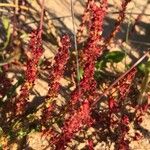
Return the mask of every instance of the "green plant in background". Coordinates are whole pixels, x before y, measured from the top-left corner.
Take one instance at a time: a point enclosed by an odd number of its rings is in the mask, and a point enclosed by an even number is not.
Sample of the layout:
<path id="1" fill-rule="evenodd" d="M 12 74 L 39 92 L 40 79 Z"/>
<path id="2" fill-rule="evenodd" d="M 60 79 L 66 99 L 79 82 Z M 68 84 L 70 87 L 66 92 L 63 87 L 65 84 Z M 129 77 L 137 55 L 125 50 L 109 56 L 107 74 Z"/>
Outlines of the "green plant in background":
<path id="1" fill-rule="evenodd" d="M 0 47 L 0 51 L 4 50 L 8 45 L 10 40 L 10 37 L 12 33 L 12 29 L 10 23 L 10 19 L 6 17 L 2 17 L 1 19 L 2 23 L 2 25 L 6 33 L 6 38 L 4 42 L 3 40 L 3 45 L 4 46 Z"/>
<path id="2" fill-rule="evenodd" d="M 150 87 L 148 85 L 150 81 L 150 60 L 149 60 L 145 63 L 143 63 L 138 66 L 139 70 L 143 73 L 144 76 L 142 82 L 140 93 L 139 97 L 137 102 L 138 102 L 139 105 L 143 104 L 147 102 L 147 93 L 150 89 Z"/>
<path id="3" fill-rule="evenodd" d="M 28 132 L 22 129 L 17 133 L 19 134 L 17 134 L 19 139 L 21 139 L 28 134 Z"/>
<path id="4" fill-rule="evenodd" d="M 84 71 L 82 67 L 79 67 L 79 73 L 77 77 L 77 79 L 79 82 L 82 78 L 83 80 Z"/>
<path id="5" fill-rule="evenodd" d="M 104 57 L 103 55 L 101 60 L 96 62 L 95 69 L 96 67 L 95 76 L 97 78 L 101 77 L 101 72 L 103 72 L 107 66 L 107 63 L 111 63 L 112 67 L 115 63 L 118 63 L 122 61 L 125 57 L 125 53 L 121 51 L 111 51 L 113 52 L 108 52 L 104 54 Z"/>

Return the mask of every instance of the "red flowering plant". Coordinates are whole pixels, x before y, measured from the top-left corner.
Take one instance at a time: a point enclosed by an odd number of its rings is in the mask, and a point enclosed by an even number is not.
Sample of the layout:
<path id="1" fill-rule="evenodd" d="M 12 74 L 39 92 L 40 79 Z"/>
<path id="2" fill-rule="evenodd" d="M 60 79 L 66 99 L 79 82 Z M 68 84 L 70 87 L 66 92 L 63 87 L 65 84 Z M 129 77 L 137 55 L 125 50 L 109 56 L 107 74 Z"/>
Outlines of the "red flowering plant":
<path id="1" fill-rule="evenodd" d="M 54 101 L 53 103 L 54 98 L 56 98 L 60 88 L 60 84 L 59 81 L 63 76 L 65 68 L 65 66 L 69 58 L 69 52 L 70 44 L 70 40 L 68 35 L 64 35 L 61 40 L 61 45 L 59 49 L 58 48 L 58 52 L 54 59 L 55 61 L 54 65 L 49 69 L 49 88 L 47 96 L 46 95 L 45 105 L 43 109 L 42 116 L 41 116 L 43 124 L 48 124 L 45 122 L 48 122 L 52 116 L 51 115 L 52 111 L 55 110 Z"/>
<path id="2" fill-rule="evenodd" d="M 57 52 L 51 62 L 48 58 L 44 63 L 42 56 L 44 53 L 43 43 L 51 41 L 49 34 L 45 30 L 47 27 L 42 20 L 49 22 L 49 10 L 46 8 L 44 13 L 44 0 L 38 1 L 42 10 L 40 14 L 41 16 L 39 28 L 31 33 L 27 49 L 26 56 L 22 56 L 19 60 L 7 64 L 2 66 L 0 74 L 0 96 L 1 100 L 0 104 L 0 119 L 5 120 L 0 122 L 0 145 L 1 143 L 1 137 L 7 137 L 7 141 L 11 143 L 13 141 L 18 142 L 21 138 L 21 143 L 19 149 L 24 149 L 27 144 L 26 141 L 30 144 L 30 133 L 34 135 L 35 131 L 40 133 L 41 141 L 45 136 L 48 140 L 46 149 L 62 150 L 69 149 L 78 149 L 79 144 L 84 143 L 84 148 L 92 150 L 101 148 L 100 144 L 104 142 L 108 148 L 109 143 L 114 143 L 114 149 L 122 150 L 126 150 L 130 149 L 130 145 L 133 140 L 139 140 L 143 137 L 140 129 L 146 113 L 149 109 L 149 61 L 143 64 L 145 68 L 143 73 L 141 73 L 139 64 L 148 56 L 148 52 L 136 61 L 132 67 L 125 65 L 127 71 L 121 75 L 116 66 L 124 62 L 124 58 L 128 55 L 120 51 L 111 51 L 110 45 L 112 41 L 116 41 L 117 37 L 117 33 L 120 33 L 121 25 L 125 19 L 127 6 L 132 0 L 122 0 L 120 6 L 118 17 L 115 21 L 114 26 L 110 32 L 105 31 L 105 20 L 109 11 L 109 6 L 110 2 L 106 0 L 89 0 L 85 1 L 85 7 L 77 33 L 74 29 L 74 45 L 70 33 L 61 36 Z M 24 73 L 20 73 L 24 80 L 20 83 L 17 77 L 18 82 L 14 84 L 15 80 L 11 80 L 9 72 L 14 64 L 23 68 Z M 19 17 L 17 10 L 18 8 L 20 13 L 22 9 L 26 9 L 26 5 L 31 5 L 25 1 L 19 1 L 19 5 L 15 12 L 15 17 L 13 36 L 17 38 L 21 33 L 17 29 L 18 27 L 16 22 Z M 43 97 L 38 93 L 44 93 L 40 88 L 40 92 L 36 91 L 36 83 L 42 80 L 47 83 L 47 93 Z M 10 144 L 6 142 L 2 147 L 4 149 L 11 149 Z M 31 94 L 35 96 L 33 100 L 29 103 Z M 62 81 L 67 81 L 68 85 L 63 86 Z M 72 18 L 74 20 L 73 8 L 71 8 Z M 72 79 L 75 81 L 73 87 L 71 87 Z M 76 54 L 76 60 L 71 57 Z M 18 92 L 18 86 L 20 86 L 20 91 Z M 103 36 L 106 32 L 108 36 Z M 70 73 L 74 77 L 70 78 Z M 14 90 L 15 94 L 11 95 Z M 140 74 L 144 75 L 144 79 Z M 114 82 L 110 83 L 114 78 Z M 130 133 L 134 128 L 134 132 Z M 52 29 L 52 34 L 55 34 Z M 80 75 L 80 68 L 82 71 Z M 46 76 L 40 76 L 44 74 Z M 30 108 L 34 108 L 32 111 Z M 84 35 L 86 31 L 86 36 Z"/>
<path id="3" fill-rule="evenodd" d="M 29 45 L 29 51 L 30 55 L 27 62 L 27 67 L 25 73 L 25 82 L 22 86 L 21 88 L 21 92 L 18 98 L 16 99 L 15 104 L 15 114 L 18 115 L 22 114 L 24 111 L 26 107 L 27 102 L 29 97 L 29 93 L 30 89 L 34 86 L 34 83 L 36 78 L 37 70 L 37 66 L 40 58 L 42 54 L 42 46 L 41 31 L 34 31 L 33 33 L 32 31 L 31 37 Z"/>

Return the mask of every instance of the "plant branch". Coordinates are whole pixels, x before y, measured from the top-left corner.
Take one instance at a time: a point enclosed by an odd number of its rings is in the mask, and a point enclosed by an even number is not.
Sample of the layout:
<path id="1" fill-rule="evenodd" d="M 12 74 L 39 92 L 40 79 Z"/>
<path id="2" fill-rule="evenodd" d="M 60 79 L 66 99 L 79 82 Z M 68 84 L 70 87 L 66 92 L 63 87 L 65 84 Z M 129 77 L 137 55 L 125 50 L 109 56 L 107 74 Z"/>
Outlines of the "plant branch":
<path id="1" fill-rule="evenodd" d="M 124 77 L 134 68 L 140 63 L 142 62 L 140 61 L 142 61 L 148 56 L 149 52 L 149 51 L 145 53 L 133 66 L 118 78 L 109 86 L 97 100 L 92 103 L 92 107 L 94 107 L 99 101 L 99 99 L 100 101 L 102 97 L 108 94 L 106 93 L 109 92 L 110 89 L 114 86 Z"/>

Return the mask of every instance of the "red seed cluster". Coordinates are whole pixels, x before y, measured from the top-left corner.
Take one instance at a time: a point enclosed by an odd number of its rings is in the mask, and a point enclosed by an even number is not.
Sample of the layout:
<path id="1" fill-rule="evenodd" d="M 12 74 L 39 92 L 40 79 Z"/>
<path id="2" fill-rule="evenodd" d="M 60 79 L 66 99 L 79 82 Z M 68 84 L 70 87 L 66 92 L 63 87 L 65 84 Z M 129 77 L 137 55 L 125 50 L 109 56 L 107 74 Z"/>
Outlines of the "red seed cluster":
<path id="1" fill-rule="evenodd" d="M 94 74 L 95 62 L 98 57 L 100 54 L 100 47 L 98 46 L 99 42 L 101 39 L 101 33 L 103 29 L 103 25 L 104 19 L 106 12 L 107 1 L 103 1 L 105 2 L 105 8 L 103 8 L 95 3 L 91 3 L 91 4 L 89 7 L 92 17 L 90 25 L 89 30 L 90 31 L 88 40 L 87 45 L 83 50 L 83 53 L 82 58 L 83 58 L 82 62 L 84 66 L 84 75 L 82 80 L 80 81 L 79 88 L 77 87 L 73 92 L 71 95 L 71 105 L 75 105 L 76 102 L 81 100 L 83 95 L 90 90 L 91 86 L 92 84 L 93 86 L 94 78 Z M 95 83 L 95 87 L 96 89 L 96 85 Z"/>
<path id="2" fill-rule="evenodd" d="M 101 35 L 103 30 L 103 26 L 104 18 L 106 14 L 106 7 L 107 1 L 105 1 L 105 8 L 99 7 L 101 6 L 96 5 L 96 3 L 94 3 L 91 5 L 90 6 L 91 16 L 92 16 L 89 28 L 89 36 L 87 45 L 83 50 L 83 58 L 85 62 L 88 61 L 92 62 L 96 60 L 100 54 L 101 48 L 98 46 L 101 39 Z"/>
<path id="3" fill-rule="evenodd" d="M 55 62 L 53 67 L 50 69 L 49 76 L 49 81 L 50 79 L 49 85 L 50 89 L 49 87 L 48 97 L 54 97 L 51 95 L 56 95 L 54 94 L 58 93 L 59 85 L 59 81 L 63 76 L 65 68 L 66 65 L 69 58 L 69 48 L 71 47 L 70 40 L 69 36 L 68 35 L 64 35 L 61 39 L 61 45 L 59 49 L 58 48 L 58 53 L 56 55 L 54 59 Z"/>
<path id="4" fill-rule="evenodd" d="M 91 125 L 92 121 L 91 117 L 90 116 L 90 106 L 88 100 L 85 100 L 80 108 L 81 109 L 79 109 L 72 114 L 69 119 L 65 121 L 64 127 L 62 129 L 63 134 L 62 136 L 57 139 L 59 139 L 57 143 L 56 142 L 56 146 L 57 148 L 55 149 L 64 149 L 64 146 L 73 138 L 74 134 L 80 130 L 82 126 L 89 124 L 87 125 Z"/>
<path id="5" fill-rule="evenodd" d="M 37 75 L 38 63 L 40 58 L 42 54 L 42 47 L 41 32 L 39 31 L 33 31 L 30 38 L 28 49 L 29 49 L 29 54 L 30 54 L 28 58 L 26 67 L 27 67 L 26 71 L 25 72 L 25 82 L 22 86 L 21 88 L 21 92 L 18 98 L 16 99 L 15 104 L 15 114 L 18 115 L 22 114 L 25 110 L 26 106 L 29 96 L 30 89 L 33 87 L 35 79 L 36 79 Z"/>
<path id="6" fill-rule="evenodd" d="M 120 99 L 124 99 L 125 97 L 129 92 L 131 85 L 131 83 L 133 80 L 137 71 L 135 68 L 133 69 L 119 82 L 117 87 L 120 95 Z"/>
<path id="7" fill-rule="evenodd" d="M 83 31 L 86 30 L 87 26 L 89 25 L 90 17 L 90 5 L 95 1 L 91 0 L 88 0 L 86 3 L 86 4 L 83 15 L 82 16 L 82 20 L 81 18 L 82 21 L 78 28 L 77 35 L 77 42 L 80 43 L 81 42 L 81 38 L 83 35 Z"/>
<path id="8" fill-rule="evenodd" d="M 54 60 L 55 62 L 53 67 L 49 69 L 49 89 L 48 93 L 46 97 L 46 105 L 44 109 L 43 108 L 42 116 L 42 120 L 43 124 L 47 124 L 46 123 L 51 117 L 51 113 L 54 109 L 54 104 L 52 104 L 53 98 L 54 100 L 55 96 L 56 98 L 59 91 L 60 87 L 59 79 L 60 80 L 64 73 L 65 67 L 69 58 L 69 49 L 71 45 L 70 43 L 70 39 L 68 35 L 64 35 L 61 40 L 61 45 L 59 49 L 58 48 L 58 52 L 55 57 Z"/>
<path id="9" fill-rule="evenodd" d="M 121 25 L 123 22 L 125 18 L 125 12 L 127 8 L 128 3 L 132 0 L 122 0 L 121 9 L 120 9 L 118 18 L 113 29 L 107 38 L 105 38 L 103 49 L 105 49 L 108 45 L 112 39 L 113 38 L 114 38 L 116 34 L 116 32 L 117 34 L 120 29 Z"/>

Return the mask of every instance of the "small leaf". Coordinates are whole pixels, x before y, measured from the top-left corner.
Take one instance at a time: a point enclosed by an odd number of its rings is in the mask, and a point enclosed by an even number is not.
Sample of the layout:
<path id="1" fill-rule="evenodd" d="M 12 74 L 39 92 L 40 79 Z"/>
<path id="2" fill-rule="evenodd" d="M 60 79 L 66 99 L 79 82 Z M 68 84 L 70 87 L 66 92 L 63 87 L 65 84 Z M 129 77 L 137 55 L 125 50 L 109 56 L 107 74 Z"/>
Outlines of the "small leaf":
<path id="1" fill-rule="evenodd" d="M 18 136 L 20 139 L 27 135 L 27 132 L 22 130 L 22 129 L 18 132 Z"/>
<path id="2" fill-rule="evenodd" d="M 142 63 L 138 65 L 138 70 L 143 73 L 145 73 L 145 65 L 146 64 Z"/>
<path id="3" fill-rule="evenodd" d="M 77 73 L 79 73 L 77 77 L 77 80 L 80 81 L 83 77 L 84 71 L 82 67 L 79 67 L 79 72 Z"/>
<path id="4" fill-rule="evenodd" d="M 28 35 L 26 32 L 22 31 L 20 38 L 26 43 L 28 43 L 30 39 L 29 33 Z"/>
<path id="5" fill-rule="evenodd" d="M 0 50 L 4 50 L 8 45 L 10 40 L 11 32 L 12 34 L 12 29 L 10 25 L 10 22 L 8 18 L 3 17 L 2 19 L 2 23 L 6 33 L 6 39 L 4 43 L 3 44 L 3 45 L 0 49 Z"/>
<path id="6" fill-rule="evenodd" d="M 101 70 L 106 67 L 106 61 L 102 60 L 101 61 L 97 61 L 95 66 L 96 68 L 96 70 Z"/>
<path id="7" fill-rule="evenodd" d="M 150 72 L 150 61 L 145 62 L 147 63 L 142 63 L 138 65 L 138 67 L 139 71 L 145 74 L 146 72 Z"/>
<path id="8" fill-rule="evenodd" d="M 3 17 L 2 19 L 2 23 L 5 30 L 7 30 L 9 27 L 10 21 L 7 17 Z"/>
<path id="9" fill-rule="evenodd" d="M 109 62 L 113 62 L 117 63 L 122 61 L 125 56 L 125 53 L 120 51 L 113 51 L 108 53 L 107 53 L 104 58 L 105 60 Z"/>
<path id="10" fill-rule="evenodd" d="M 0 126 L 0 137 L 2 135 L 3 131 L 3 130 Z"/>
<path id="11" fill-rule="evenodd" d="M 94 76 L 97 81 L 99 78 L 102 78 L 102 75 L 100 71 L 95 71 L 95 72 Z"/>
<path id="12" fill-rule="evenodd" d="M 150 61 L 147 61 L 145 64 L 145 70 L 146 72 L 150 72 Z"/>

